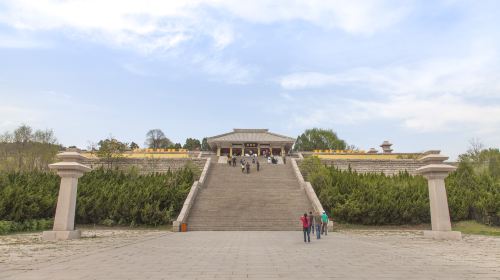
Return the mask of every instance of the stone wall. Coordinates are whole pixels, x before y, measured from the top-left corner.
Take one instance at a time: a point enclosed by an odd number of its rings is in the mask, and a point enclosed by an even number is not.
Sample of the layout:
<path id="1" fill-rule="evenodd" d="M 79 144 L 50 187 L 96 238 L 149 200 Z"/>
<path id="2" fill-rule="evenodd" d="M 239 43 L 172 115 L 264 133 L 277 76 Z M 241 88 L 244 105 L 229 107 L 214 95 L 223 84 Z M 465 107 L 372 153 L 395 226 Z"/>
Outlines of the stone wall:
<path id="1" fill-rule="evenodd" d="M 342 170 L 347 170 L 349 166 L 354 170 L 360 173 L 383 173 L 387 175 L 393 175 L 398 173 L 401 171 L 406 171 L 411 174 L 415 176 L 415 170 L 426 164 L 414 159 L 401 159 L 379 160 L 355 159 L 322 159 L 321 162 L 329 166 L 334 166 Z M 299 164 L 300 164 L 300 160 L 297 160 Z M 302 174 L 305 176 L 307 174 Z"/>
<path id="2" fill-rule="evenodd" d="M 183 168 L 188 162 L 190 162 L 199 168 L 200 172 L 203 170 L 207 158 L 158 158 L 154 159 L 142 158 L 123 158 L 119 159 L 112 163 L 113 168 L 117 167 L 120 169 L 126 170 L 133 167 L 137 168 L 140 173 L 163 172 L 167 172 L 169 169 L 173 171 Z M 86 159 L 83 163 L 89 166 L 94 169 L 101 166 L 108 167 L 108 163 L 105 161 L 97 159 Z"/>

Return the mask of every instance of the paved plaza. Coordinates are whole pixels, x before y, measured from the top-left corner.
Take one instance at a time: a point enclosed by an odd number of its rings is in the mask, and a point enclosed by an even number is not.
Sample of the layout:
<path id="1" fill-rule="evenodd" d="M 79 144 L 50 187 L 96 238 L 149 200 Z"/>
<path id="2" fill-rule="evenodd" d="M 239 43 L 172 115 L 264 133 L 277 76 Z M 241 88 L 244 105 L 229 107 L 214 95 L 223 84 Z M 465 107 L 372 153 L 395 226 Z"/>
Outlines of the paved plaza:
<path id="1" fill-rule="evenodd" d="M 303 244 L 301 232 L 199 232 L 177 233 L 144 230 L 111 232 L 107 231 L 85 232 L 82 239 L 54 243 L 41 241 L 35 234 L 2 237 L 0 244 L 0 279 L 212 279 L 274 279 L 278 278 L 287 279 L 500 279 L 500 238 L 468 235 L 461 241 L 439 241 L 424 239 L 419 231 L 350 231 L 334 232 L 320 240 L 312 239 L 310 244 Z"/>

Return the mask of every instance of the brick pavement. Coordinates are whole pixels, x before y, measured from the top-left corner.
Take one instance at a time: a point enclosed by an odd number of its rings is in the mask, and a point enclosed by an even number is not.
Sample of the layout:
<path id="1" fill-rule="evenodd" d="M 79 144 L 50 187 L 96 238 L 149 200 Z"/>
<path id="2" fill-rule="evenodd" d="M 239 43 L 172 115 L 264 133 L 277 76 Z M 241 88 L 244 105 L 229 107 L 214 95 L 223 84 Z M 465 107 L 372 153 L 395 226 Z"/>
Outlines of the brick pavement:
<path id="1" fill-rule="evenodd" d="M 475 236 L 466 235 L 463 241 L 438 241 L 423 239 L 419 232 L 407 232 L 357 231 L 353 232 L 335 232 L 320 240 L 312 239 L 311 244 L 304 244 L 300 232 L 196 232 L 180 233 L 158 232 L 120 244 L 116 242 L 109 246 L 64 256 L 54 254 L 53 258 L 32 264 L 26 263 L 21 267 L 11 268 L 0 273 L 0 278 L 11 279 L 172 279 L 311 279 L 500 279 L 500 238 Z"/>

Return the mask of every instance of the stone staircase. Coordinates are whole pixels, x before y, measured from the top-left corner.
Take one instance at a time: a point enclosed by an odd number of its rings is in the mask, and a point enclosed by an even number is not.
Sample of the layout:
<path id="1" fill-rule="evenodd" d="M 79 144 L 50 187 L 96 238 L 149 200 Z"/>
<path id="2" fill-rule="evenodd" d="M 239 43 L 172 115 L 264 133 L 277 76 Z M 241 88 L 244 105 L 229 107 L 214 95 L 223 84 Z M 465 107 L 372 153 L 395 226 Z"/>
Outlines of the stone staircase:
<path id="1" fill-rule="evenodd" d="M 272 230 L 278 231 L 301 230 L 300 215 L 313 209 L 303 189 L 301 189 L 290 164 L 283 165 L 267 164 L 264 158 L 260 157 L 261 169 L 258 173 L 254 164 L 252 164 L 250 174 L 242 173 L 238 160 L 236 167 L 216 163 L 211 166 L 205 186 L 200 190 L 189 215 L 187 222 L 189 231 L 208 230 L 206 231 L 225 230 L 266 231 Z"/>

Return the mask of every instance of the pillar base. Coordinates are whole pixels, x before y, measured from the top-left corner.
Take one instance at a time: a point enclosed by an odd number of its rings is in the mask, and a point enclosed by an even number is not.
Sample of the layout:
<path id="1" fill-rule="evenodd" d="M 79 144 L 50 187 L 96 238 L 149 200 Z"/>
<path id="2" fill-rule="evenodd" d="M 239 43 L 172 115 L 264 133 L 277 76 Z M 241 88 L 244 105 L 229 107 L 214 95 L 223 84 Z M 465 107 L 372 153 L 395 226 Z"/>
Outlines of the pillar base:
<path id="1" fill-rule="evenodd" d="M 180 232 L 180 221 L 179 223 L 176 219 L 176 221 L 173 221 L 172 227 L 172 231 L 175 232 Z"/>
<path id="2" fill-rule="evenodd" d="M 435 231 L 429 230 L 431 231 L 423 231 L 425 239 L 426 238 L 430 238 L 440 240 L 461 240 L 462 238 L 461 232 L 457 231 Z"/>
<path id="3" fill-rule="evenodd" d="M 43 240 L 50 241 L 66 240 L 73 239 L 77 239 L 81 238 L 81 231 L 79 230 L 74 230 L 72 231 L 44 231 L 42 236 Z"/>

